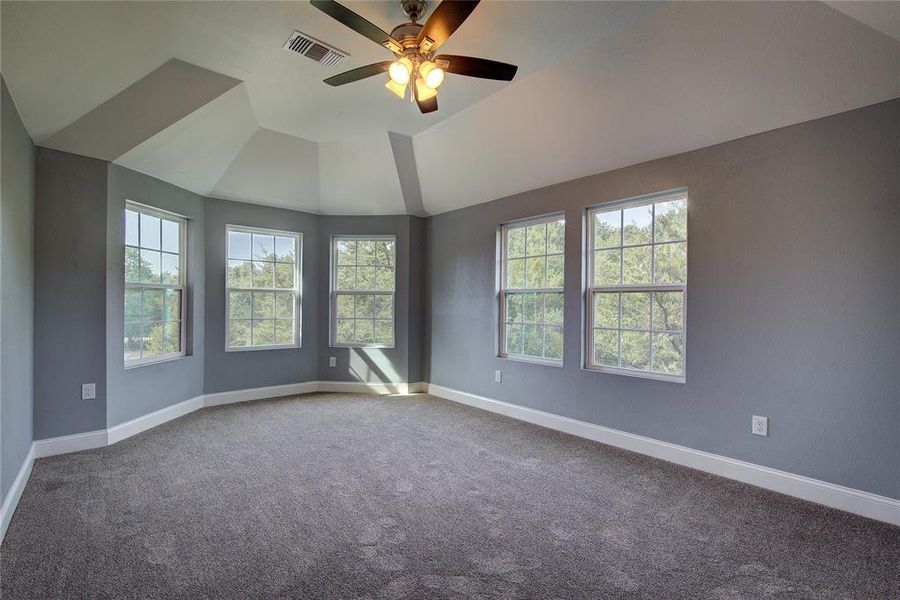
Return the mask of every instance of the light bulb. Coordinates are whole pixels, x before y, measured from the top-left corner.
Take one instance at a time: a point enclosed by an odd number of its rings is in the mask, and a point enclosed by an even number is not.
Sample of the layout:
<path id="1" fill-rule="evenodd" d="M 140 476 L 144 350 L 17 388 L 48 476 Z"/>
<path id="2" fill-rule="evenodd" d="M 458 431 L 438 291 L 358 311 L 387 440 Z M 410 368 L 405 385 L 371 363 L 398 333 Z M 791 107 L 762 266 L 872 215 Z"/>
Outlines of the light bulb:
<path id="1" fill-rule="evenodd" d="M 424 61 L 419 68 L 419 72 L 428 88 L 437 89 L 442 83 L 444 79 L 444 71 L 431 61 Z"/>
<path id="2" fill-rule="evenodd" d="M 404 57 L 390 65 L 389 70 L 390 78 L 397 84 L 405 86 L 409 81 L 413 70 L 412 63 L 408 58 Z"/>

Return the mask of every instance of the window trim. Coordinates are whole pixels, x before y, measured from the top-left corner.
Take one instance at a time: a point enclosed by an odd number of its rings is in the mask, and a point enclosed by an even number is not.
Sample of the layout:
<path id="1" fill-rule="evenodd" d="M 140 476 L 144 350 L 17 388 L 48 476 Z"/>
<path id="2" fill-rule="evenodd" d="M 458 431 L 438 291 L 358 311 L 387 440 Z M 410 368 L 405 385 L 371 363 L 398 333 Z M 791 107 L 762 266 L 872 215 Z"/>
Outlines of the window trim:
<path id="1" fill-rule="evenodd" d="M 398 244 L 396 234 L 331 234 L 330 239 L 330 246 L 329 309 L 329 348 L 353 348 L 392 349 L 396 348 L 396 336 L 397 308 L 396 295 L 398 274 L 397 257 Z M 364 241 L 392 241 L 393 247 L 394 287 L 390 292 L 382 290 L 336 290 L 337 264 L 337 244 L 339 240 Z M 390 295 L 392 300 L 392 315 L 391 319 L 392 329 L 391 344 L 365 343 L 340 343 L 336 341 L 337 331 L 337 313 L 336 306 L 338 294 L 363 295 Z"/>
<path id="2" fill-rule="evenodd" d="M 497 270 L 496 311 L 499 327 L 495 328 L 499 335 L 497 339 L 496 351 L 497 358 L 540 365 L 560 368 L 564 367 L 565 361 L 565 248 L 566 244 L 565 225 L 565 211 L 560 211 L 517 219 L 500 224 L 497 229 L 497 237 L 499 244 L 498 258 L 499 262 Z M 561 293 L 563 300 L 563 322 L 560 327 L 563 335 L 562 358 L 553 359 L 523 355 L 505 353 L 506 327 L 506 296 L 508 292 L 519 293 Z M 512 228 L 553 222 L 563 219 L 563 269 L 564 277 L 563 286 L 558 288 L 505 288 L 508 232 Z M 519 258 L 529 258 L 526 248 L 526 254 Z M 547 257 L 546 253 L 542 255 L 532 255 Z"/>
<path id="3" fill-rule="evenodd" d="M 687 357 L 687 307 L 688 303 L 687 282 L 687 272 L 683 283 L 671 284 L 623 284 L 612 286 L 593 286 L 594 276 L 595 238 L 593 228 L 593 214 L 655 204 L 682 198 L 689 207 L 689 195 L 686 186 L 655 193 L 587 206 L 584 213 L 584 234 L 585 242 L 583 294 L 582 301 L 584 324 L 582 370 L 683 384 L 686 382 L 688 364 Z M 593 345 L 594 317 L 593 294 L 597 292 L 656 292 L 659 291 L 682 291 L 682 329 L 681 333 L 685 350 L 683 355 L 682 374 L 675 375 L 622 367 L 593 364 Z M 650 243 L 621 245 L 617 248 L 651 247 L 675 243 L 684 243 L 687 252 L 689 234 L 684 239 L 655 243 L 655 211 Z M 651 273 L 655 273 L 656 256 L 654 251 L 651 255 Z M 652 346 L 652 312 L 649 333 L 651 337 L 650 356 L 650 365 L 653 357 Z M 621 327 L 617 331 L 624 331 Z"/>
<path id="4" fill-rule="evenodd" d="M 123 350 L 123 362 L 125 370 L 178 360 L 187 356 L 187 345 L 186 341 L 187 329 L 187 265 L 188 243 L 187 234 L 188 218 L 183 215 L 131 200 L 126 198 L 122 215 L 124 221 L 128 210 L 179 222 L 179 285 L 132 282 L 126 281 L 125 262 L 125 250 L 129 247 L 136 248 L 124 243 L 125 229 L 128 225 L 123 222 L 123 255 L 123 317 L 122 323 L 124 332 L 124 305 L 125 293 L 130 289 L 172 289 L 181 291 L 180 324 L 180 352 L 161 354 L 153 357 L 134 360 L 125 359 Z M 141 248 L 139 239 L 137 249 Z M 137 231 L 140 231 L 140 219 Z M 143 314 L 141 321 L 143 325 Z"/>
<path id="5" fill-rule="evenodd" d="M 224 265 L 225 269 L 225 334 L 224 345 L 226 353 L 256 351 L 278 350 L 302 348 L 302 311 L 303 283 L 302 278 L 303 236 L 302 232 L 298 232 L 238 225 L 226 224 L 224 231 L 225 241 Z M 295 286 L 292 290 L 271 288 L 231 288 L 228 284 L 228 274 L 229 248 L 228 233 L 232 231 L 254 234 L 253 233 L 295 238 L 295 252 L 294 275 Z M 283 292 L 290 291 L 294 293 L 294 326 L 295 344 L 274 344 L 262 346 L 230 346 L 230 291 L 247 292 Z M 252 261 L 252 244 L 251 246 L 251 259 Z"/>

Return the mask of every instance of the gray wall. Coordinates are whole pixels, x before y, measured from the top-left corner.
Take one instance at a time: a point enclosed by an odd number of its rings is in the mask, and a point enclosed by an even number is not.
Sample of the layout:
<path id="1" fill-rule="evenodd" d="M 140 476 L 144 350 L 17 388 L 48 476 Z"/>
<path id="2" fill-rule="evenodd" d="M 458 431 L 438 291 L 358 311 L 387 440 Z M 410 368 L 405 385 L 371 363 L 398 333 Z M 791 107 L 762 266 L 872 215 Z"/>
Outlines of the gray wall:
<path id="1" fill-rule="evenodd" d="M 35 148 L 23 125 L 4 81 L 0 77 L 0 138 L 2 145 L 0 152 L 0 243 L 0 501 L 5 498 L 29 450 L 32 440 L 33 386 L 32 382 L 33 350 L 33 296 L 34 274 L 33 245 L 34 219 L 34 172 Z"/>
<path id="2" fill-rule="evenodd" d="M 40 439 L 106 428 L 106 350 L 105 345 L 106 307 L 106 202 L 107 162 L 43 148 L 39 148 L 37 154 L 35 221 L 35 274 L 34 297 L 35 328 L 34 349 L 34 438 Z M 96 382 L 96 400 L 81 400 L 81 383 Z"/>
<path id="3" fill-rule="evenodd" d="M 421 218 L 404 215 L 392 216 L 323 216 L 320 221 L 320 249 L 322 264 L 319 283 L 320 323 L 318 379 L 333 381 L 364 381 L 378 383 L 418 382 L 421 376 L 420 352 L 413 352 L 421 346 L 422 305 L 416 302 L 411 303 L 410 282 L 423 280 L 422 268 L 425 264 L 420 258 L 424 249 L 422 235 L 424 224 Z M 396 266 L 395 347 L 390 349 L 368 348 L 330 348 L 330 269 L 331 236 L 336 235 L 392 235 L 397 235 Z M 330 356 L 336 357 L 336 367 L 329 367 Z M 411 249 L 413 239 L 418 247 Z"/>
<path id="4" fill-rule="evenodd" d="M 433 383 L 900 499 L 900 172 L 900 99 L 863 109 L 494 201 L 428 219 L 428 373 Z M 683 186 L 689 189 L 689 238 L 687 352 L 687 383 L 677 384 L 581 370 L 582 296 L 581 250 L 583 209 L 589 205 Z M 565 367 L 559 368 L 498 359 L 495 347 L 495 231 L 501 222 L 558 210 L 566 213 L 566 280 Z M 749 423 L 753 414 L 770 416 L 770 438 L 751 436 Z M 503 383 L 493 383 L 494 369 L 503 369 Z"/>
<path id="5" fill-rule="evenodd" d="M 204 379 L 205 231 L 205 201 L 203 197 L 149 176 L 112 164 L 108 169 L 107 211 L 104 216 L 107 225 L 106 332 L 107 370 L 107 426 L 116 425 L 165 407 L 201 395 L 204 388 Z M 187 218 L 187 273 L 186 308 L 188 312 L 186 342 L 187 356 L 182 359 L 128 369 L 124 368 L 124 206 L 126 199 L 180 214 Z"/>
<path id="6" fill-rule="evenodd" d="M 301 212 L 215 199 L 206 199 L 206 295 L 205 392 L 210 393 L 309 381 L 313 381 L 317 378 L 319 274 L 321 268 L 319 216 Z M 239 225 L 298 232 L 303 234 L 302 261 L 302 347 L 295 349 L 262 350 L 225 352 L 225 225 Z"/>

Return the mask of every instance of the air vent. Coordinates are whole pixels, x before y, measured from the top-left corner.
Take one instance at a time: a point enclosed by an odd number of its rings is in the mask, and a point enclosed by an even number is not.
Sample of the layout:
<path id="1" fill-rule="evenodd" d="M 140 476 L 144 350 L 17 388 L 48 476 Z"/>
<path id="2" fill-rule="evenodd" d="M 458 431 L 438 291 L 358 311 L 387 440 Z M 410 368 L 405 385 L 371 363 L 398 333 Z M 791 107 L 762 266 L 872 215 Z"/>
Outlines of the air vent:
<path id="1" fill-rule="evenodd" d="M 294 31 L 283 47 L 287 50 L 294 53 L 300 54 L 327 66 L 334 66 L 340 63 L 348 54 L 314 38 L 298 31 Z"/>

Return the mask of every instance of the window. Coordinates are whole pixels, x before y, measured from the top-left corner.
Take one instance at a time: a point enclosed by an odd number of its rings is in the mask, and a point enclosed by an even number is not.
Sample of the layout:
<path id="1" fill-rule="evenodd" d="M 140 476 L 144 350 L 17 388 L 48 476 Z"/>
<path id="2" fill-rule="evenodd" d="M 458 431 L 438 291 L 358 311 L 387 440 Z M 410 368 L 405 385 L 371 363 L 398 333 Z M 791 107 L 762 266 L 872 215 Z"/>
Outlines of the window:
<path id="1" fill-rule="evenodd" d="M 565 221 L 561 214 L 503 225 L 500 234 L 501 250 L 500 299 L 500 356 L 528 360 L 561 366 L 563 360 L 564 266 L 564 237 Z"/>
<path id="2" fill-rule="evenodd" d="M 180 216 L 127 201 L 125 213 L 124 359 L 126 367 L 156 362 L 184 356 L 184 320 L 185 242 L 186 220 Z"/>
<path id="3" fill-rule="evenodd" d="M 228 225 L 226 229 L 227 238 L 226 307 L 227 312 L 226 349 L 230 351 L 292 348 L 300 345 L 301 294 L 300 290 L 301 234 Z"/>
<path id="4" fill-rule="evenodd" d="M 333 346 L 394 347 L 394 310 L 395 290 L 396 240 L 394 236 L 361 237 L 355 236 L 334 236 L 332 240 L 331 333 Z"/>
<path id="5" fill-rule="evenodd" d="M 685 381 L 685 303 L 687 280 L 687 192 L 657 195 L 588 210 L 588 288 L 586 293 L 587 315 L 589 323 L 587 367 L 609 372 L 640 375 L 657 379 Z"/>

